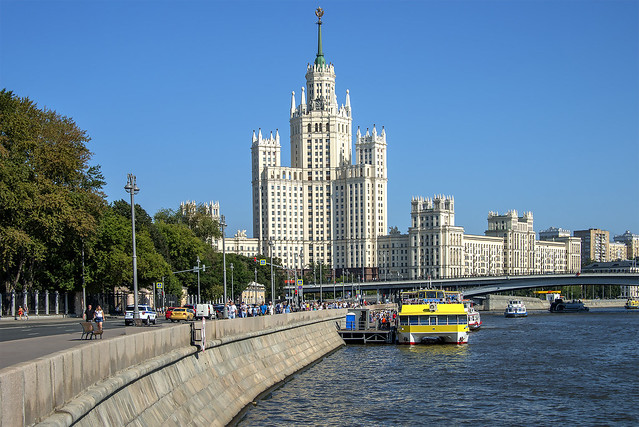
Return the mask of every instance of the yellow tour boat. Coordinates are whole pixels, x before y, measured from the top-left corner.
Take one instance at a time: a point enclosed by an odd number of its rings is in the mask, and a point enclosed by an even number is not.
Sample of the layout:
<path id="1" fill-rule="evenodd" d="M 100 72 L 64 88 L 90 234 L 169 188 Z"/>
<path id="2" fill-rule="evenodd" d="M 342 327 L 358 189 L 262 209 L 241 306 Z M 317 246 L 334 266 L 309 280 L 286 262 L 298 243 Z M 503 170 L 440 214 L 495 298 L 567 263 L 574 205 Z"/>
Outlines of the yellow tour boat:
<path id="1" fill-rule="evenodd" d="M 468 322 L 468 315 L 463 304 L 460 300 L 447 298 L 440 290 L 442 298 L 404 299 L 399 315 L 399 322 L 397 333 L 399 344 L 442 343 L 464 344 L 468 342 L 469 327 Z"/>

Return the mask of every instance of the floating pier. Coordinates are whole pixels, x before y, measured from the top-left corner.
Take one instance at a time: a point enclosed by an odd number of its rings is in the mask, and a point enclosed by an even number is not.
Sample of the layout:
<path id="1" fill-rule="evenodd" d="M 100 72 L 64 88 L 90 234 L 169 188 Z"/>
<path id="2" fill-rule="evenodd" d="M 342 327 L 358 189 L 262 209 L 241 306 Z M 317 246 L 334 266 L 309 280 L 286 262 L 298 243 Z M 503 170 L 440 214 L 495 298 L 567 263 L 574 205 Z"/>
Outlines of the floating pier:
<path id="1" fill-rule="evenodd" d="M 370 309 L 366 308 L 360 308 L 356 309 L 349 309 L 346 315 L 346 327 L 342 328 L 338 326 L 338 332 L 346 344 L 393 344 L 396 340 L 396 327 L 389 325 L 385 328 L 379 330 L 379 325 L 369 320 Z"/>
<path id="2" fill-rule="evenodd" d="M 347 344 L 393 344 L 395 341 L 395 329 L 394 327 L 390 330 L 378 330 L 374 329 L 362 330 L 353 330 L 343 329 L 338 331 L 339 334 Z"/>

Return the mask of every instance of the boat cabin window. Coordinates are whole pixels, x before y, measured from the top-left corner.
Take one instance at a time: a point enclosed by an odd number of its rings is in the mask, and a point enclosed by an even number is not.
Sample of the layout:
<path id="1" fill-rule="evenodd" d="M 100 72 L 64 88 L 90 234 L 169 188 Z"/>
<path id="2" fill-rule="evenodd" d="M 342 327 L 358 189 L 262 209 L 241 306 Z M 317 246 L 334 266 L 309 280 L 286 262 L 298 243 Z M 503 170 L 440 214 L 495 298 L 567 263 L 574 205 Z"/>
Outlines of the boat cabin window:
<path id="1" fill-rule="evenodd" d="M 464 325 L 468 323 L 467 315 L 441 315 L 437 316 L 419 315 L 412 315 L 410 316 L 400 316 L 400 325 L 428 326 L 447 325 Z"/>

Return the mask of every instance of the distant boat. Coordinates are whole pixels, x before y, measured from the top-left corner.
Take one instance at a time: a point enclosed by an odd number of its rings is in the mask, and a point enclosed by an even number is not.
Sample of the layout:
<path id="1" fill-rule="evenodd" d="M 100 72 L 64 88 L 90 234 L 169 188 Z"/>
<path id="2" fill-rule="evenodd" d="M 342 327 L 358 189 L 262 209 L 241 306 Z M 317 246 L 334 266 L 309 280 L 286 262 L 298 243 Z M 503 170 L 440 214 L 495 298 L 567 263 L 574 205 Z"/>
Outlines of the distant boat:
<path id="1" fill-rule="evenodd" d="M 633 298 L 629 298 L 626 303 L 625 306 L 626 309 L 639 309 L 639 299 Z"/>
<path id="2" fill-rule="evenodd" d="M 472 301 L 468 300 L 463 300 L 464 307 L 468 315 L 468 326 L 471 331 L 478 330 L 481 326 L 482 322 L 481 320 L 480 313 L 475 309 Z"/>
<path id="3" fill-rule="evenodd" d="M 523 317 L 527 317 L 527 310 L 523 302 L 519 300 L 510 300 L 504 313 L 505 317 L 510 318 Z"/>
<path id="4" fill-rule="evenodd" d="M 552 313 L 572 313 L 576 312 L 589 311 L 589 308 L 585 306 L 583 302 L 579 300 L 565 301 L 560 298 L 551 303 L 549 311 Z"/>

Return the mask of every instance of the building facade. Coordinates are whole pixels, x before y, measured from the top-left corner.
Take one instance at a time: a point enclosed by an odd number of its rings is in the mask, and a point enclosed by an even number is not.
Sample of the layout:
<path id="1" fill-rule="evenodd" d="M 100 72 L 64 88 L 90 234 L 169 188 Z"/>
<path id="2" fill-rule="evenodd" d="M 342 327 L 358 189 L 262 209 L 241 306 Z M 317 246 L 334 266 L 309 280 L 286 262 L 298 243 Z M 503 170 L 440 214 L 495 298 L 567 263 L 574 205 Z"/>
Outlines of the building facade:
<path id="1" fill-rule="evenodd" d="M 291 167 L 282 166 L 279 131 L 265 138 L 260 130 L 253 134 L 251 150 L 252 168 L 253 236 L 258 240 L 261 253 L 268 254 L 272 247 L 274 257 L 279 257 L 286 267 L 318 265 L 327 265 L 339 271 L 362 272 L 366 279 L 372 279 L 374 268 L 377 264 L 377 237 L 387 232 L 387 184 L 386 135 L 383 127 L 379 133 L 375 126 L 363 134 L 358 127 L 356 135 L 354 160 L 352 153 L 352 115 L 349 92 L 347 90 L 344 104 L 338 105 L 335 82 L 336 78 L 334 66 L 326 61 L 323 54 L 321 30 L 323 10 L 318 9 L 318 49 L 314 62 L 307 66 L 305 85 L 298 100 L 292 92 L 289 122 L 290 128 Z"/>
<path id="2" fill-rule="evenodd" d="M 586 264 L 588 260 L 596 262 L 605 262 L 609 261 L 609 231 L 591 228 L 587 230 L 578 230 L 574 231 L 573 236 L 581 238 L 581 261 L 582 265 Z"/>
<path id="3" fill-rule="evenodd" d="M 624 234 L 615 236 L 613 242 L 622 243 L 626 246 L 626 259 L 630 260 L 635 259 L 639 257 L 639 235 L 631 233 L 630 231 L 626 230 Z"/>
<path id="4" fill-rule="evenodd" d="M 379 260 L 380 264 L 378 276 L 379 280 L 398 280 L 410 277 L 409 270 L 409 247 L 407 235 L 402 235 L 400 231 L 395 227 L 391 227 L 388 235 L 379 236 L 377 245 L 378 249 L 377 259 Z"/>
<path id="5" fill-rule="evenodd" d="M 411 224 L 407 234 L 400 234 L 396 229 L 391 234 L 378 237 L 379 279 L 396 279 L 398 273 L 408 279 L 429 279 L 489 276 L 574 273 L 580 272 L 581 239 L 569 236 L 571 232 L 547 230 L 541 233 L 547 240 L 536 240 L 533 225 L 533 216 L 530 211 L 519 217 L 516 211 L 510 211 L 503 216 L 491 211 L 488 216 L 488 229 L 483 236 L 464 234 L 464 228 L 455 224 L 454 197 L 438 195 L 431 198 L 413 198 L 411 205 Z M 390 271 L 388 276 L 383 274 Z"/>

